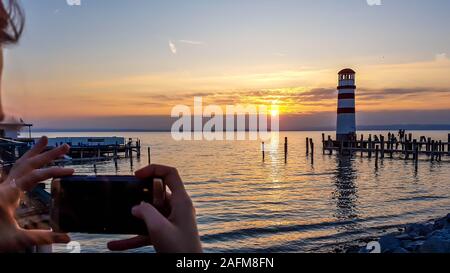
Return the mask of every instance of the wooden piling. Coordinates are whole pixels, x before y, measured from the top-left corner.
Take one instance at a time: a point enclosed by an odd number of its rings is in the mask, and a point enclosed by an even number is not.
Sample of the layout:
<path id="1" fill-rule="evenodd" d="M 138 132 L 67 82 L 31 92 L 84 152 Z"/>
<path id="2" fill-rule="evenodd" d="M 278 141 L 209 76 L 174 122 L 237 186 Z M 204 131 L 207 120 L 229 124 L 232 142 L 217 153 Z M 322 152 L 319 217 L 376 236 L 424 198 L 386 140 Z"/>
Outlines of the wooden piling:
<path id="1" fill-rule="evenodd" d="M 433 139 L 431 142 L 431 148 L 430 146 L 431 154 L 431 162 L 433 162 L 435 158 L 434 159 L 435 155 L 435 142 Z"/>
<path id="2" fill-rule="evenodd" d="M 442 155 L 443 151 L 442 146 L 442 142 L 440 139 L 438 146 L 438 160 L 441 161 L 442 161 Z"/>
<path id="3" fill-rule="evenodd" d="M 414 154 L 415 154 L 414 156 L 415 168 L 416 172 L 418 170 L 419 154 L 419 148 L 416 144 Z"/>
<path id="4" fill-rule="evenodd" d="M 288 139 L 289 138 L 285 137 L 284 152 L 285 159 L 285 163 L 287 163 L 288 151 Z"/>
<path id="5" fill-rule="evenodd" d="M 380 136 L 381 146 L 381 159 L 384 159 L 385 155 L 385 141 L 384 136 Z"/>
<path id="6" fill-rule="evenodd" d="M 373 136 L 369 135 L 368 146 L 368 155 L 370 159 L 372 156 L 372 137 Z"/>
<path id="7" fill-rule="evenodd" d="M 362 134 L 361 133 L 360 146 L 361 157 L 363 157 L 364 153 L 364 135 Z"/>
<path id="8" fill-rule="evenodd" d="M 312 166 L 314 163 L 314 144 L 311 138 L 310 142 L 311 141 L 311 162 Z"/>
<path id="9" fill-rule="evenodd" d="M 130 142 L 128 146 L 129 151 L 129 155 L 131 162 L 133 160 L 133 156 L 132 143 Z"/>
<path id="10" fill-rule="evenodd" d="M 138 139 L 136 142 L 136 149 L 137 157 L 140 158 L 141 154 L 140 140 Z"/>
<path id="11" fill-rule="evenodd" d="M 329 155 L 332 155 L 333 153 L 333 145 L 334 147 L 333 142 L 330 135 L 329 137 L 328 135 L 328 141 Z"/>
<path id="12" fill-rule="evenodd" d="M 448 140 L 447 144 L 448 142 L 447 147 L 447 153 L 450 157 L 450 134 L 448 134 Z"/>
<path id="13" fill-rule="evenodd" d="M 418 146 L 417 141 L 418 140 L 414 139 L 412 144 L 413 158 L 414 162 L 416 160 L 416 156 L 417 156 L 416 150 L 418 150 Z"/>
<path id="14" fill-rule="evenodd" d="M 375 164 L 376 168 L 378 168 L 379 154 L 379 145 L 376 145 L 375 152 Z"/>
<path id="15" fill-rule="evenodd" d="M 408 160 L 409 158 L 409 144 L 408 140 L 405 140 L 404 144 L 403 147 L 404 145 L 404 150 L 405 160 Z"/>
<path id="16" fill-rule="evenodd" d="M 322 133 L 322 141 L 323 151 L 323 155 L 325 155 L 326 151 L 325 139 L 325 135 L 326 134 Z"/>
<path id="17" fill-rule="evenodd" d="M 310 154 L 309 153 L 309 139 L 307 136 L 306 141 L 306 155 Z"/>
<path id="18" fill-rule="evenodd" d="M 151 147 L 148 147 L 148 164 L 151 165 Z"/>

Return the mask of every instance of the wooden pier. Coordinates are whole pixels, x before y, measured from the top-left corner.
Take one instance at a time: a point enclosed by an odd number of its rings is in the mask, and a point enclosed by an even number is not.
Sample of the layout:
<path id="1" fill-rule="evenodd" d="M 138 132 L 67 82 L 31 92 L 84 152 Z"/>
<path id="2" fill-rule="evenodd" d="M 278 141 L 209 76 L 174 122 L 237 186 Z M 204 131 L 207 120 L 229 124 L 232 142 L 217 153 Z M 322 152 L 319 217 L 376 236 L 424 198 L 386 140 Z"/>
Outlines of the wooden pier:
<path id="1" fill-rule="evenodd" d="M 355 138 L 353 141 L 339 142 L 332 140 L 330 135 L 326 140 L 325 134 L 322 134 L 323 153 L 333 154 L 334 151 L 340 154 L 359 154 L 362 156 L 366 155 L 370 158 L 374 156 L 377 158 L 383 158 L 387 157 L 391 158 L 395 157 L 405 159 L 418 160 L 420 156 L 425 156 L 431 160 L 429 161 L 442 161 L 442 158 L 446 156 L 450 156 L 450 134 L 448 134 L 448 141 L 444 142 L 441 140 L 435 140 L 429 137 L 422 136 L 418 139 L 414 138 L 412 134 L 405 135 L 398 139 L 394 134 L 389 133 L 387 138 L 383 135 L 375 135 L 369 134 L 367 140 L 362 134 L 359 140 Z"/>
<path id="2" fill-rule="evenodd" d="M 87 145 L 79 144 L 71 145 L 71 149 L 65 158 L 55 162 L 55 164 L 74 163 L 78 164 L 86 162 L 112 160 L 116 161 L 121 158 L 128 158 L 132 159 L 134 157 L 140 158 L 141 154 L 141 141 L 138 139 L 128 139 L 128 141 L 124 143 L 120 143 L 104 145 Z M 3 167 L 10 166 L 24 154 L 34 145 L 34 141 L 25 140 L 25 141 L 0 138 L 0 154 L 1 164 Z M 53 146 L 48 148 L 48 150 L 54 148 Z M 61 143 L 55 146 L 64 144 Z"/>
<path id="3" fill-rule="evenodd" d="M 419 160 L 425 160 L 433 162 L 450 162 L 450 135 L 449 133 L 447 142 L 440 140 L 432 139 L 431 137 L 421 136 L 418 138 L 413 138 L 413 134 L 404 132 L 398 135 L 391 133 L 387 135 L 368 134 L 368 138 L 361 134 L 358 139 L 356 136 L 351 141 L 339 141 L 333 140 L 331 136 L 326 137 L 324 133 L 322 135 L 322 151 L 323 155 L 331 155 L 335 154 L 347 156 L 358 156 L 371 158 L 375 158 L 375 165 L 378 166 L 379 160 L 384 158 L 410 160 L 418 164 Z M 307 137 L 305 142 L 306 146 L 306 155 L 311 158 L 311 164 L 314 164 L 315 146 L 313 138 Z M 285 164 L 288 160 L 288 139 L 285 137 L 284 150 L 284 154 Z M 263 161 L 265 161 L 265 144 L 263 141 L 262 146 L 262 151 Z"/>

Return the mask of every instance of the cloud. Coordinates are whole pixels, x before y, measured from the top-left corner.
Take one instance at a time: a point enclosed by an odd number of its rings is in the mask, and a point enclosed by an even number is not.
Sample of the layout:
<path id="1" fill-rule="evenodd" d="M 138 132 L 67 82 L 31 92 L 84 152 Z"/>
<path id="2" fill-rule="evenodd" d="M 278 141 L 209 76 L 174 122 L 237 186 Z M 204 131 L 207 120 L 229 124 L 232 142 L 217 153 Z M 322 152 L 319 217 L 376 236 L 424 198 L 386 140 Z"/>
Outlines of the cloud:
<path id="1" fill-rule="evenodd" d="M 171 41 L 169 41 L 169 47 L 171 51 L 173 54 L 177 54 L 177 49 L 175 44 Z"/>
<path id="2" fill-rule="evenodd" d="M 200 46 L 201 45 L 205 45 L 205 43 L 201 41 L 189 40 L 178 40 L 179 43 L 182 43 L 190 45 L 196 45 Z"/>
<path id="3" fill-rule="evenodd" d="M 441 54 L 436 54 L 435 59 L 436 62 L 448 62 L 449 60 L 449 59 L 446 53 L 439 53 Z"/>

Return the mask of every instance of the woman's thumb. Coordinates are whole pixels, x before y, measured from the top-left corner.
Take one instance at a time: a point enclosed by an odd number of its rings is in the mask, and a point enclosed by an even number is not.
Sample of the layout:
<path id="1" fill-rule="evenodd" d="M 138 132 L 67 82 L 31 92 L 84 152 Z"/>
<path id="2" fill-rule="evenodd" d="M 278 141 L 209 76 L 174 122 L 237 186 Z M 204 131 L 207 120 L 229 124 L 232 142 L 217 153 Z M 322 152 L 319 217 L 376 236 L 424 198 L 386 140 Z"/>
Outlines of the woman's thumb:
<path id="1" fill-rule="evenodd" d="M 157 233 L 160 233 L 166 230 L 170 223 L 156 208 L 148 203 L 142 202 L 141 204 L 132 208 L 132 215 L 144 221 L 146 225 L 150 235 Z"/>

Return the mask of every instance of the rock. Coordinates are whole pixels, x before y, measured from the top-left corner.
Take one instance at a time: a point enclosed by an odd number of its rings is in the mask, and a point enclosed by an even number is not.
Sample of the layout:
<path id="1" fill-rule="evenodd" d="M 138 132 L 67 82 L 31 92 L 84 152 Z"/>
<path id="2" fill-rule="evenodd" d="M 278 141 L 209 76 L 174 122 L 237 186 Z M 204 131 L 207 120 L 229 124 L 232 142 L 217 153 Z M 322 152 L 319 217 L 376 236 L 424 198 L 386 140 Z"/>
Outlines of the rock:
<path id="1" fill-rule="evenodd" d="M 407 233 L 413 237 L 424 236 L 426 236 L 434 230 L 434 225 L 430 223 L 425 223 L 427 224 L 412 224 L 407 226 L 406 229 L 406 233 Z"/>
<path id="2" fill-rule="evenodd" d="M 450 233 L 447 229 L 442 231 L 438 231 L 434 232 L 432 236 L 425 241 L 422 245 L 419 250 L 422 253 L 450 253 Z"/>
<path id="3" fill-rule="evenodd" d="M 401 246 L 401 241 L 394 236 L 392 235 L 387 235 L 380 238 L 379 243 L 381 247 L 381 251 L 384 253 L 387 252 L 392 251 Z"/>
<path id="4" fill-rule="evenodd" d="M 442 229 L 446 226 L 447 222 L 447 219 L 445 218 L 440 219 L 436 220 L 433 226 L 434 230 L 438 230 Z"/>
<path id="5" fill-rule="evenodd" d="M 444 218 L 446 219 L 449 224 L 450 222 L 450 213 Z"/>

